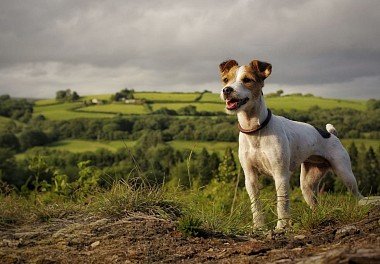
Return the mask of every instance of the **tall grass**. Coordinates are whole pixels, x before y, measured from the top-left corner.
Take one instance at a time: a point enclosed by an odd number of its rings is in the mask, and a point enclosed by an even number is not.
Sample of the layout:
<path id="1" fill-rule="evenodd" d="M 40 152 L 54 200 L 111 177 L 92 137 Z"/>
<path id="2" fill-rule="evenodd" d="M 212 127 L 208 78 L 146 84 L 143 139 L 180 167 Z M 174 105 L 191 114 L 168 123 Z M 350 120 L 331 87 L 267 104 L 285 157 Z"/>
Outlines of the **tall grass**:
<path id="1" fill-rule="evenodd" d="M 252 225 L 252 218 L 248 196 L 243 188 L 238 188 L 235 193 L 235 183 L 225 183 L 213 181 L 203 188 L 193 182 L 193 189 L 184 190 L 180 188 L 154 187 L 144 184 L 137 185 L 125 182 L 116 182 L 109 190 L 99 189 L 79 198 L 71 197 L 64 197 L 47 193 L 43 194 L 32 194 L 28 197 L 24 197 L 17 194 L 0 195 L 0 228 L 38 221 L 48 221 L 55 218 L 63 218 L 69 215 L 95 215 L 103 217 L 123 217 L 133 213 L 139 212 L 157 217 L 178 221 L 178 227 L 184 234 L 193 235 L 198 235 L 202 233 L 249 234 L 253 232 Z M 351 223 L 363 219 L 370 210 L 371 206 L 358 206 L 356 198 L 345 194 L 324 194 L 318 197 L 319 205 L 314 211 L 309 208 L 303 200 L 299 189 L 295 189 L 291 195 L 291 213 L 294 232 L 301 232 L 310 231 L 320 227 Z M 267 222 L 268 229 L 274 228 L 277 220 L 276 209 L 276 194 L 272 187 L 261 190 L 261 198 Z"/>

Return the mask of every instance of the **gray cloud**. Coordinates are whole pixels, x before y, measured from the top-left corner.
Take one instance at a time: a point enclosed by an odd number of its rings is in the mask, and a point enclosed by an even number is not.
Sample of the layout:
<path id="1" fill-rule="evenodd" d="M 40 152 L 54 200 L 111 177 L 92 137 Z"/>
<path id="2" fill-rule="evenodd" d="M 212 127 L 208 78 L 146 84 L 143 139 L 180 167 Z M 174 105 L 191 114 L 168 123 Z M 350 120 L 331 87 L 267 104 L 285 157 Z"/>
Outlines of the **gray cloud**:
<path id="1" fill-rule="evenodd" d="M 120 0 L 104 1 L 39 0 L 29 1 L 8 0 L 0 2 L 0 93 L 10 93 L 16 96 L 52 96 L 57 89 L 70 88 L 86 93 L 112 92 L 126 86 L 140 90 L 217 90 L 219 86 L 217 66 L 225 58 L 234 58 L 244 65 L 255 57 L 271 62 L 274 70 L 267 86 L 268 91 L 280 87 L 286 91 L 310 92 L 323 96 L 346 97 L 379 97 L 380 79 L 380 37 L 378 33 L 380 3 L 376 1 L 335 0 L 327 1 L 176 1 L 124 1 Z"/>

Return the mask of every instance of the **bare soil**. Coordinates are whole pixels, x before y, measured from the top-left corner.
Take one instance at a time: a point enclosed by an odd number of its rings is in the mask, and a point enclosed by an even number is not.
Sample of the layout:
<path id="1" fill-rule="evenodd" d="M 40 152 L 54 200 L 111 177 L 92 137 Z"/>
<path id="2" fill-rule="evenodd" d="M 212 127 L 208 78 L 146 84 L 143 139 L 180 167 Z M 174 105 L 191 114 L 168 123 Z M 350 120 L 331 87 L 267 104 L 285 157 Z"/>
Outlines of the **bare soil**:
<path id="1" fill-rule="evenodd" d="M 157 263 L 263 263 L 380 263 L 380 207 L 375 207 L 364 220 L 349 225 L 343 226 L 332 223 L 327 223 L 318 229 L 308 233 L 298 234 L 268 232 L 260 235 L 242 236 L 226 236 L 219 234 L 203 234 L 203 237 L 187 237 L 177 230 L 176 222 L 142 214 L 133 214 L 117 219 L 78 215 L 64 217 L 44 222 L 16 226 L 2 227 L 0 231 L 0 263 Z"/>

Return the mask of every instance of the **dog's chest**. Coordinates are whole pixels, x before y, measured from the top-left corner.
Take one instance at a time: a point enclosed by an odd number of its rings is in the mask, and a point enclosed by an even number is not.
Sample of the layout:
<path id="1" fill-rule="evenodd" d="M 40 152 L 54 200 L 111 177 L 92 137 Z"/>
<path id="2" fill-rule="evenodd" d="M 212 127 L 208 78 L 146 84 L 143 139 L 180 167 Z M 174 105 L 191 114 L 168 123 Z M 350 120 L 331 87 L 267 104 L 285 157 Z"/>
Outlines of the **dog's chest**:
<path id="1" fill-rule="evenodd" d="M 271 165 L 270 158 L 267 153 L 263 150 L 262 146 L 264 143 L 260 140 L 252 139 L 248 140 L 244 139 L 239 139 L 239 158 L 241 163 L 247 165 L 247 167 L 251 168 L 258 172 L 262 174 L 266 174 L 270 175 L 272 170 L 271 169 Z"/>

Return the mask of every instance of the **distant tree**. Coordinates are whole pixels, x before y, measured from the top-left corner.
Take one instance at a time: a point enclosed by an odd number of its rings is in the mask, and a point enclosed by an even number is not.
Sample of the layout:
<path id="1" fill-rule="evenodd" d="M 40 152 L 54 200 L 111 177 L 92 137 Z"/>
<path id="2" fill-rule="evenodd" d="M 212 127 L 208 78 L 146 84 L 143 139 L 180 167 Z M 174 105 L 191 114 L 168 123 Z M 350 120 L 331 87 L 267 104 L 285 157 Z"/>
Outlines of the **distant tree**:
<path id="1" fill-rule="evenodd" d="M 66 99 L 66 91 L 64 90 L 60 90 L 56 92 L 56 100 L 63 101 Z"/>
<path id="2" fill-rule="evenodd" d="M 196 115 L 197 115 L 196 106 L 190 105 L 183 107 L 179 109 L 177 110 L 179 111 L 177 111 L 179 115 L 191 116 Z"/>
<path id="3" fill-rule="evenodd" d="M 14 179 L 14 176 L 17 165 L 15 160 L 13 151 L 7 148 L 0 148 L 0 181 L 3 181 L 9 183 L 7 184 L 12 184 L 16 183 L 16 179 Z"/>
<path id="4" fill-rule="evenodd" d="M 201 186 L 207 185 L 211 180 L 213 175 L 213 173 L 210 161 L 210 155 L 204 147 L 201 152 L 197 158 L 196 166 L 198 167 L 199 179 Z"/>
<path id="5" fill-rule="evenodd" d="M 76 91 L 71 91 L 71 89 L 66 89 L 68 90 L 60 90 L 56 92 L 56 100 L 61 101 L 65 101 L 69 102 L 76 101 L 81 98 L 80 97 Z"/>
<path id="6" fill-rule="evenodd" d="M 31 113 L 33 113 L 33 103 L 30 102 L 24 99 L 13 99 L 8 95 L 3 95 L 1 96 L 0 97 L 0 115 L 2 116 L 9 117 L 13 119 L 16 119 L 23 122 L 27 122 L 31 117 Z"/>
<path id="7" fill-rule="evenodd" d="M 71 96 L 71 101 L 77 101 L 80 97 L 76 91 L 74 91 Z"/>
<path id="8" fill-rule="evenodd" d="M 363 184 L 365 194 L 375 194 L 380 192 L 380 178 L 379 180 L 380 170 L 379 163 L 377 159 L 376 155 L 372 147 L 372 145 L 365 154 L 365 164 L 363 168 L 363 176 L 362 174 L 364 184 Z"/>
<path id="9" fill-rule="evenodd" d="M 43 132 L 39 130 L 29 130 L 22 132 L 19 137 L 20 144 L 22 149 L 25 150 L 32 147 L 37 146 L 41 146 L 49 143 L 49 141 L 47 135 Z"/>
<path id="10" fill-rule="evenodd" d="M 375 110 L 380 108 L 380 100 L 373 99 L 369 99 L 366 104 L 368 110 Z"/>
<path id="11" fill-rule="evenodd" d="M 281 89 L 279 90 L 277 90 L 276 93 L 279 97 L 280 96 L 285 92 Z"/>
<path id="12" fill-rule="evenodd" d="M 225 151 L 224 155 L 220 164 L 219 165 L 218 171 L 217 180 L 223 182 L 234 182 L 237 176 L 237 168 L 232 149 L 229 146 Z"/>
<path id="13" fill-rule="evenodd" d="M 127 87 L 119 92 L 115 93 L 116 94 L 111 97 L 111 100 L 115 101 L 119 101 L 123 99 L 134 99 L 134 91 L 133 89 L 129 90 Z"/>
<path id="14" fill-rule="evenodd" d="M 20 149 L 20 144 L 18 138 L 12 133 L 6 132 L 0 134 L 0 148 L 7 148 L 12 150 L 17 151 Z"/>

